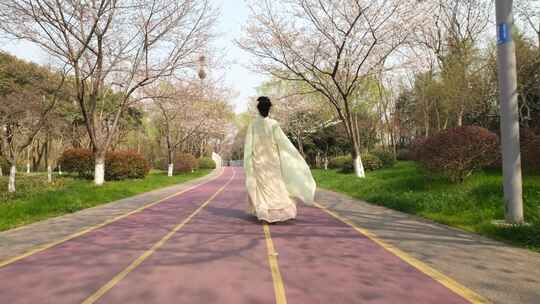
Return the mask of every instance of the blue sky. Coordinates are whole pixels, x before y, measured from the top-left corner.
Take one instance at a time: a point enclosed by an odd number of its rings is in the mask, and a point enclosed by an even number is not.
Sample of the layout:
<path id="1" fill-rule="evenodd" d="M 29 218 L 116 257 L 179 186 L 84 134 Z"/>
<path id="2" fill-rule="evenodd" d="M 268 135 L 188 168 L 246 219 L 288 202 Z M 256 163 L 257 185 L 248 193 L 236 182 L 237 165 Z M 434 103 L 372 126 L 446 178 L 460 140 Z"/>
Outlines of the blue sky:
<path id="1" fill-rule="evenodd" d="M 228 86 L 239 92 L 239 96 L 234 100 L 237 112 L 245 110 L 248 99 L 256 95 L 256 87 L 260 85 L 264 79 L 263 76 L 252 72 L 245 68 L 249 63 L 250 59 L 249 55 L 244 52 L 235 45 L 233 40 L 242 36 L 242 28 L 248 18 L 249 10 L 244 0 L 215 0 L 220 6 L 222 12 L 218 27 L 218 31 L 223 34 L 217 42 L 217 46 L 226 49 L 227 59 L 234 62 L 228 69 L 225 76 Z"/>
<path id="2" fill-rule="evenodd" d="M 227 68 L 225 74 L 225 79 L 226 85 L 238 93 L 238 96 L 232 101 L 237 112 L 245 110 L 248 99 L 256 95 L 256 87 L 260 85 L 265 77 L 250 71 L 244 67 L 249 64 L 250 57 L 235 45 L 233 40 L 242 36 L 242 28 L 248 17 L 249 11 L 244 0 L 214 0 L 215 4 L 221 7 L 221 16 L 216 30 L 220 33 L 219 38 L 216 42 L 216 48 L 225 49 L 226 61 L 231 63 Z M 29 43 L 0 40 L 0 49 L 8 52 L 27 60 L 42 64 L 46 64 L 49 60 L 46 55 L 37 47 Z"/>

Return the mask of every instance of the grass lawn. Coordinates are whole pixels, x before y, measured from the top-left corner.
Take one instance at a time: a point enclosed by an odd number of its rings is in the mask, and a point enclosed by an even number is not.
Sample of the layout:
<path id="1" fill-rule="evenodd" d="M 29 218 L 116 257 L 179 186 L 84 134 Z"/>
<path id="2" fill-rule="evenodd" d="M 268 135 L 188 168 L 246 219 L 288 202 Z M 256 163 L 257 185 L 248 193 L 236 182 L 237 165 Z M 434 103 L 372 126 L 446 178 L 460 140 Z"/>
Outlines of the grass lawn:
<path id="1" fill-rule="evenodd" d="M 17 191 L 14 195 L 7 193 L 7 177 L 0 177 L 0 231 L 2 231 L 48 218 L 54 217 L 99 205 L 163 187 L 184 182 L 207 175 L 211 170 L 199 170 L 193 173 L 189 173 L 168 177 L 165 172 L 153 171 L 144 179 L 137 179 L 107 182 L 101 187 L 94 186 L 92 181 L 65 176 L 61 177 L 55 176 L 53 184 L 46 183 L 46 175 L 40 174 L 25 175 L 21 174 L 17 176 Z"/>
<path id="2" fill-rule="evenodd" d="M 398 162 L 395 167 L 367 173 L 367 177 L 363 179 L 356 178 L 351 174 L 343 174 L 333 170 L 314 170 L 314 177 L 320 187 L 339 192 L 379 205 L 431 219 L 438 222 L 488 236 L 512 244 L 529 248 L 536 251 L 540 251 L 540 175 L 524 175 L 523 184 L 524 209 L 526 221 L 532 225 L 512 228 L 503 228 L 492 225 L 491 221 L 495 219 L 504 219 L 504 212 L 502 182 L 501 172 L 496 170 L 475 173 L 462 184 L 451 184 L 443 179 L 428 180 L 422 173 L 421 169 L 413 162 Z"/>

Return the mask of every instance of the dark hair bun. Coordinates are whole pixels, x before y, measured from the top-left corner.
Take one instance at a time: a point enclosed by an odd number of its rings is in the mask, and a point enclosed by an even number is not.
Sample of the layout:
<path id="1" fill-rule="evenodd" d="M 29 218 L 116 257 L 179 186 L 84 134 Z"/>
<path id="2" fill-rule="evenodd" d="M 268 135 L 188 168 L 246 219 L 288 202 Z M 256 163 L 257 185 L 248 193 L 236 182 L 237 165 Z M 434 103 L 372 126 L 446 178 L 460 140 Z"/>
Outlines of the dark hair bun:
<path id="1" fill-rule="evenodd" d="M 257 99 L 258 102 L 257 107 L 257 108 L 259 111 L 260 115 L 264 117 L 268 117 L 269 112 L 271 107 L 272 107 L 272 104 L 269 98 L 265 96 L 262 96 Z"/>

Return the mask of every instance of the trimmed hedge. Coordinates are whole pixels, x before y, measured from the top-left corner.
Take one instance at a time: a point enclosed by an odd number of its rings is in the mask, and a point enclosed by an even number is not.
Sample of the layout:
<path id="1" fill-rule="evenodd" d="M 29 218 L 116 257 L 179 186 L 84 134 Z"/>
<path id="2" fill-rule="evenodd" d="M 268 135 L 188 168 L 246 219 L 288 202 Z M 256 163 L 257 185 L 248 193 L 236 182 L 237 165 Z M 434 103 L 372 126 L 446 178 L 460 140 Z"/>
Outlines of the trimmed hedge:
<path id="1" fill-rule="evenodd" d="M 481 168 L 494 162 L 497 158 L 499 147 L 499 143 L 497 135 L 484 128 L 473 126 L 458 127 L 460 128 L 449 129 L 441 132 L 428 138 L 420 147 L 417 155 L 421 164 L 431 173 L 443 175 L 453 182 L 461 182 L 475 170 Z"/>
<path id="2" fill-rule="evenodd" d="M 105 180 L 119 180 L 131 178 L 143 178 L 150 172 L 150 164 L 143 156 L 133 151 L 115 151 L 106 153 L 105 166 Z M 94 174 L 94 169 L 95 163 L 93 153 L 88 149 L 68 149 L 63 152 L 59 162 L 64 172 L 77 173 L 80 177 L 87 178 L 92 178 Z"/>
<path id="3" fill-rule="evenodd" d="M 208 157 L 203 157 L 199 159 L 198 163 L 198 167 L 201 169 L 214 169 L 216 168 L 216 164 L 214 160 Z"/>
<path id="4" fill-rule="evenodd" d="M 198 168 L 198 161 L 193 155 L 186 153 L 180 153 L 175 157 L 174 168 L 174 174 L 190 172 Z"/>

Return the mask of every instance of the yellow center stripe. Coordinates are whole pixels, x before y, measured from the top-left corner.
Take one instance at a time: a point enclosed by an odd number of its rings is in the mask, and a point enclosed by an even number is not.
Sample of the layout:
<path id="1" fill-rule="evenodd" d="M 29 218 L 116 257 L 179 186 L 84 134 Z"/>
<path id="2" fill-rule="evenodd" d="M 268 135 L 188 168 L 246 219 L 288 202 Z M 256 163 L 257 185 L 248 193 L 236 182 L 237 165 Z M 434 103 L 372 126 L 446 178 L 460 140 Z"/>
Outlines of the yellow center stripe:
<path id="1" fill-rule="evenodd" d="M 397 248 L 379 239 L 369 231 L 365 229 L 357 227 L 356 225 L 347 219 L 342 217 L 336 213 L 317 203 L 315 205 L 335 218 L 354 228 L 356 231 L 365 236 L 391 253 L 440 283 L 457 294 L 461 296 L 472 303 L 485 304 L 490 302 L 486 299 L 452 279 L 415 258 L 409 255 Z"/>
<path id="2" fill-rule="evenodd" d="M 208 183 L 216 179 L 221 176 L 224 170 L 221 170 L 220 174 L 202 183 L 192 186 L 168 196 L 124 214 L 121 215 L 85 229 L 56 241 L 39 246 L 25 253 L 3 261 L 0 261 L 0 268 L 8 265 L 25 258 L 73 239 L 83 235 L 87 233 L 105 226 L 151 207 L 162 202 L 171 198 L 179 195 Z"/>
<path id="3" fill-rule="evenodd" d="M 269 228 L 268 224 L 264 223 L 263 227 L 266 240 L 268 254 L 269 264 L 271 271 L 273 282 L 276 301 L 276 304 L 286 304 L 287 302 L 285 292 L 284 284 L 280 273 L 278 261 L 277 257 L 278 255 L 274 247 L 273 242 L 271 238 L 270 228 Z"/>
<path id="4" fill-rule="evenodd" d="M 143 262 L 162 246 L 177 232 L 185 225 L 196 215 L 211 202 L 214 198 L 226 188 L 233 179 L 236 173 L 233 169 L 233 174 L 226 184 L 219 189 L 205 202 L 198 208 L 187 218 L 179 224 L 172 229 L 171 231 L 135 260 L 127 267 L 122 271 L 116 275 L 108 282 L 93 294 L 81 303 L 88 304 L 96 302 L 100 298 Z"/>

